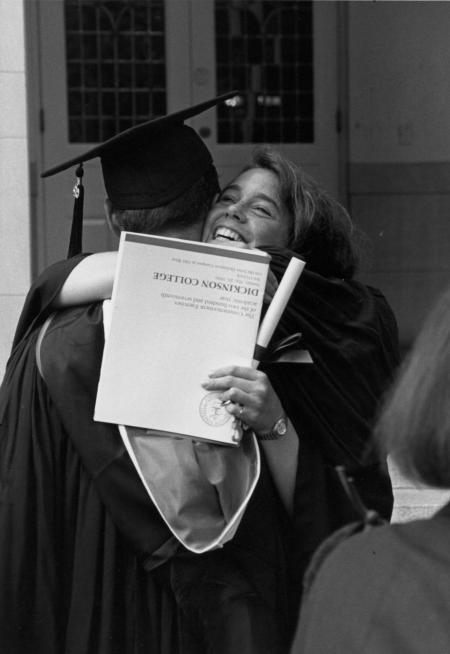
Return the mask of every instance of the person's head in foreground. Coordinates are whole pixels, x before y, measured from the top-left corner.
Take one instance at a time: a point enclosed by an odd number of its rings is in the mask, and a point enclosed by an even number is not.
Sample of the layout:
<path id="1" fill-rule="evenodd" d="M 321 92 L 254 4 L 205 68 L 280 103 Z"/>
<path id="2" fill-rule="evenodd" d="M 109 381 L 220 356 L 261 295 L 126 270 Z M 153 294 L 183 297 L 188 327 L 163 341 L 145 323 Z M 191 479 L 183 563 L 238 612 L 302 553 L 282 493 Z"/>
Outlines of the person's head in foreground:
<path id="1" fill-rule="evenodd" d="M 300 619 L 291 654 L 317 654 L 372 652 L 376 654 L 395 654 L 406 652 L 413 654 L 445 654 L 450 651 L 450 629 L 448 615 L 450 592 L 448 581 L 450 570 L 450 502 L 446 503 L 433 516 L 364 529 L 350 537 L 336 534 L 323 547 L 310 571 L 310 575 L 300 614 Z M 384 452 L 391 455 L 398 467 L 409 479 L 437 488 L 450 489 L 450 287 L 442 296 L 426 320 L 382 408 L 375 430 L 376 441 Z"/>
<path id="2" fill-rule="evenodd" d="M 375 437 L 383 451 L 392 456 L 403 473 L 409 477 L 430 486 L 450 489 L 450 287 L 442 296 L 428 317 L 411 351 L 404 362 L 401 372 L 382 412 L 375 431 Z"/>
<path id="3" fill-rule="evenodd" d="M 220 242 L 242 247 L 278 246 L 287 247 L 305 258 L 309 269 L 329 277 L 351 278 L 356 270 L 357 256 L 353 236 L 353 226 L 348 214 L 342 206 L 327 195 L 317 182 L 272 147 L 262 146 L 255 149 L 251 163 L 221 191 L 208 216 L 203 234 L 203 240 L 210 242 Z"/>

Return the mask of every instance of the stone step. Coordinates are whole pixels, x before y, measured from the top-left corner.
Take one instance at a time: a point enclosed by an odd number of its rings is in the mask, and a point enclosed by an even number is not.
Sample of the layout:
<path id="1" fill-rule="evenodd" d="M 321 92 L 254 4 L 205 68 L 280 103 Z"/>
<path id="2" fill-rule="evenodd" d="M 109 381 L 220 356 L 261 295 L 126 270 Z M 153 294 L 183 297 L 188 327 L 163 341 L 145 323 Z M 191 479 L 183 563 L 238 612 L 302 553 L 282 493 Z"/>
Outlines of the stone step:
<path id="1" fill-rule="evenodd" d="M 420 518 L 425 518 L 429 517 L 439 509 L 444 504 L 450 500 L 450 491 L 445 491 L 427 488 L 419 488 L 410 487 L 406 488 L 394 488 L 394 507 L 392 519 L 393 522 L 402 522 Z"/>
<path id="2" fill-rule="evenodd" d="M 389 468 L 394 489 L 394 506 L 392 522 L 402 522 L 420 518 L 428 518 L 444 504 L 450 501 L 450 490 L 445 490 L 426 487 L 413 482 L 404 477 L 394 463 L 389 460 Z"/>

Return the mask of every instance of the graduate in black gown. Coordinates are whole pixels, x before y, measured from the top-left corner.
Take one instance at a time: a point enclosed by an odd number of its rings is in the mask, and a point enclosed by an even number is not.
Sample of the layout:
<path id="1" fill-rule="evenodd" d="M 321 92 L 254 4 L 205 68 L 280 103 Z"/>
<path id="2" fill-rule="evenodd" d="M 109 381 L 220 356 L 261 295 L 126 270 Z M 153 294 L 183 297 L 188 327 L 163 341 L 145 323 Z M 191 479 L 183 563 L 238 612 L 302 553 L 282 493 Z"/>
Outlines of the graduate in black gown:
<path id="1" fill-rule="evenodd" d="M 278 652 L 286 632 L 282 622 L 286 616 L 283 571 L 282 518 L 269 475 L 263 473 L 233 542 L 202 560 L 201 568 L 191 564 L 198 560 L 185 554 L 153 506 L 131 462 L 115 426 L 93 422 L 92 418 L 104 339 L 101 302 L 57 314 L 43 336 L 42 330 L 65 278 L 83 257 L 76 257 L 60 263 L 40 277 L 29 292 L 16 332 L 13 347 L 0 393 L 0 646 L 2 653 L 99 654 L 147 652 L 166 654 L 203 651 L 235 651 L 237 641 L 249 652 Z M 165 216 L 158 228 L 192 239 L 201 237 L 202 220 L 217 188 L 217 176 L 204 142 L 182 121 L 220 101 L 216 100 L 133 129 L 90 151 L 84 159 L 101 156 L 107 194 L 119 209 L 143 209 L 163 205 L 174 218 L 172 222 Z M 212 593 L 214 601 L 199 608 L 195 598 L 178 597 L 176 592 L 204 582 L 204 590 Z M 79 223 L 70 240 L 76 250 L 80 242 Z M 201 610 L 211 622 L 204 631 L 195 621 L 202 619 Z M 203 642 L 205 632 L 214 642 Z M 224 623 L 231 626 L 223 635 Z"/>

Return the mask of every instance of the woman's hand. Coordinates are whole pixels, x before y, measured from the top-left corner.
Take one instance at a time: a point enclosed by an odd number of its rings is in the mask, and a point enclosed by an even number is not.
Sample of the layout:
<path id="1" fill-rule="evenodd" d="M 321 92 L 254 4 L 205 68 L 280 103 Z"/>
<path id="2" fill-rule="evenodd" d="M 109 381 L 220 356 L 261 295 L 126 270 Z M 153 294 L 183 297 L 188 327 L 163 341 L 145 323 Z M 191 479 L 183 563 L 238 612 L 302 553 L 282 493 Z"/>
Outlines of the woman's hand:
<path id="1" fill-rule="evenodd" d="M 221 399 L 229 413 L 242 421 L 256 432 L 269 431 L 283 414 L 283 407 L 266 374 L 252 367 L 228 366 L 216 370 L 209 375 L 209 379 L 201 385 L 208 391 L 223 391 Z"/>

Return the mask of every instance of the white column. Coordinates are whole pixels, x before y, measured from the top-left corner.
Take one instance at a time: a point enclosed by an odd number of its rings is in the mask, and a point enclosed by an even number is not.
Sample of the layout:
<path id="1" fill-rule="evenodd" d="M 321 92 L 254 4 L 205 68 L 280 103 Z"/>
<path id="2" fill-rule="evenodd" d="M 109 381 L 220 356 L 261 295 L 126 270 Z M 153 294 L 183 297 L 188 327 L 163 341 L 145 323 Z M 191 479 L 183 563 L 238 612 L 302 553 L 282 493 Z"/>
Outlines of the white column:
<path id="1" fill-rule="evenodd" d="M 24 7 L 22 0 L 0 0 L 0 25 L 2 25 L 2 36 L 0 40 L 0 379 L 2 376 L 18 315 L 30 282 L 30 211 L 27 140 Z"/>

